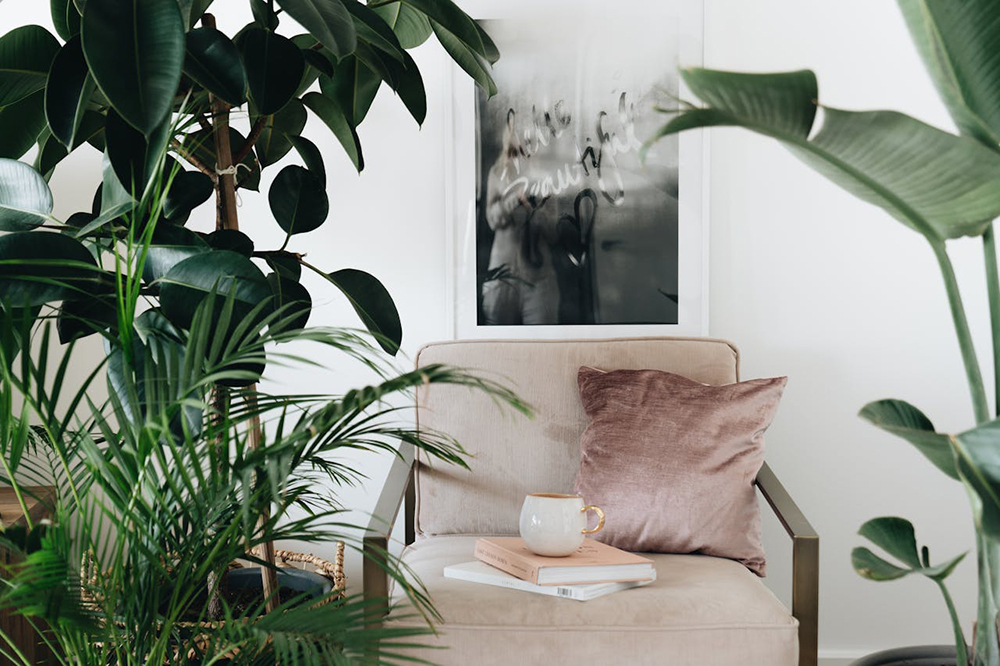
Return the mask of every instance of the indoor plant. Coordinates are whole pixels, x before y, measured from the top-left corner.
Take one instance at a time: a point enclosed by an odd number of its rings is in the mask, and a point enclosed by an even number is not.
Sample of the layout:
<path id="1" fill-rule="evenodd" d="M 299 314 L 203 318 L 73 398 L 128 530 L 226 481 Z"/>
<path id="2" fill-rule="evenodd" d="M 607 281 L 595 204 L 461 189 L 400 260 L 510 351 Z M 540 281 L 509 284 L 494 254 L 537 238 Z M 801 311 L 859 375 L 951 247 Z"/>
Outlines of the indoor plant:
<path id="1" fill-rule="evenodd" d="M 652 140 L 691 128 L 729 125 L 743 127 L 780 140 L 800 159 L 858 197 L 879 206 L 927 240 L 943 276 L 970 389 L 977 426 L 955 435 L 936 432 L 930 420 L 918 408 L 899 400 L 883 400 L 865 405 L 860 414 L 873 424 L 910 442 L 946 475 L 964 485 L 970 497 L 976 529 L 979 578 L 978 616 L 971 654 L 944 581 L 964 555 L 932 567 L 925 547 L 919 552 L 911 523 L 901 518 L 885 517 L 866 522 L 859 532 L 897 560 L 892 563 L 862 546 L 851 553 L 854 567 L 863 577 L 886 581 L 918 572 L 934 581 L 943 591 L 953 625 L 959 663 L 1000 664 L 997 629 L 1000 565 L 1000 464 L 1000 405 L 990 407 L 946 241 L 965 236 L 982 237 L 992 326 L 994 378 L 1000 388 L 1000 296 L 993 219 L 1000 214 L 1000 63 L 995 45 L 1000 38 L 1000 5 L 989 0 L 950 3 L 944 0 L 899 0 L 912 37 L 962 136 L 942 131 L 898 112 L 851 112 L 819 106 L 816 78 L 810 71 L 769 74 L 745 74 L 695 69 L 682 72 L 690 90 L 704 102 L 703 108 L 686 105 L 665 125 Z M 865 663 L 897 663 L 890 654 Z"/>
<path id="2" fill-rule="evenodd" d="M 258 545 L 265 565 L 274 538 L 328 539 L 344 530 L 330 519 L 335 505 L 309 488 L 314 473 L 342 483 L 354 473 L 327 457 L 339 447 L 392 449 L 402 439 L 456 463 L 462 451 L 447 438 L 382 421 L 394 412 L 382 398 L 428 381 L 462 382 L 515 399 L 499 387 L 449 369 L 399 374 L 378 361 L 375 348 L 348 331 L 305 329 L 312 299 L 298 279 L 303 267 L 318 272 L 345 294 L 376 341 L 389 354 L 398 349 L 403 331 L 392 299 L 375 277 L 354 269 L 324 272 L 287 247 L 294 237 L 322 225 L 329 209 L 322 155 L 302 133 L 307 107 L 329 127 L 360 171 L 364 164 L 356 129 L 383 80 L 397 93 L 419 124 L 426 110 L 420 73 L 406 51 L 435 34 L 455 60 L 483 86 L 492 88 L 488 65 L 498 57 L 489 37 L 449 0 L 410 0 L 364 5 L 353 0 L 250 0 L 247 25 L 233 40 L 216 29 L 206 0 L 52 0 L 53 21 L 64 44 L 39 26 L 25 26 L 0 37 L 0 229 L 0 291 L 3 334 L 2 434 L 3 480 L 25 493 L 27 481 L 50 483 L 58 488 L 55 525 L 4 535 L 5 545 L 25 552 L 28 563 L 12 572 L 2 603 L 48 623 L 52 640 L 68 660 L 133 661 L 186 660 L 191 649 L 232 659 L 232 641 L 245 640 L 242 655 L 257 660 L 310 656 L 328 660 L 370 649 L 379 632 L 363 631 L 367 610 L 358 601 L 332 605 L 307 620 L 302 606 L 263 618 L 282 603 L 268 565 L 261 605 L 236 611 L 216 596 L 226 565 Z M 309 340 L 381 370 L 381 384 L 342 396 L 267 396 L 255 384 L 268 363 L 302 362 L 275 349 L 274 344 Z M 45 179 L 66 154 L 88 144 L 105 153 L 93 209 L 56 221 Z M 235 190 L 257 188 L 261 172 L 294 148 L 305 166 L 284 166 L 267 192 L 270 208 L 287 241 L 277 250 L 260 250 L 238 227 Z M 64 381 L 77 337 L 102 334 L 107 351 L 82 386 L 67 388 Z M 214 232 L 199 233 L 184 226 L 193 210 L 215 194 Z M 325 644 L 315 655 L 278 639 L 291 628 Z M 64 350 L 55 370 L 48 363 L 52 319 Z M 196 632 L 178 633 L 178 621 L 220 620 Z M 111 398 L 103 403 L 89 389 L 106 374 Z M 37 144 L 36 170 L 16 160 Z M 310 509 L 309 518 L 290 520 L 292 505 Z M 287 15 L 307 30 L 289 38 Z M 399 578 L 398 564 L 387 558 L 384 564 Z M 122 547 L 108 548 L 109 528 Z M 257 636 L 233 638 L 249 626 Z M 165 600 L 149 593 L 171 589 Z M 97 499 L 80 490 L 100 488 Z M 247 123 L 242 134 L 229 121 Z"/>

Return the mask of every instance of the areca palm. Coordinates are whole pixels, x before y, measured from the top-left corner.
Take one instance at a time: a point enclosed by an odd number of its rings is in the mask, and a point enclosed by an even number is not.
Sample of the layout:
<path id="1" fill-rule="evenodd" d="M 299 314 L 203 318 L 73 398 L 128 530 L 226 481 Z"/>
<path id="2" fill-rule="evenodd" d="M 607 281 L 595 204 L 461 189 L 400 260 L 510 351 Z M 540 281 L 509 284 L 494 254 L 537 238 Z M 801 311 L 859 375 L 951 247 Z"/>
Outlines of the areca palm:
<path id="1" fill-rule="evenodd" d="M 242 309 L 235 289 L 219 279 L 198 305 L 187 329 L 173 325 L 139 280 L 150 249 L 148 228 L 169 189 L 169 177 L 163 190 L 150 192 L 123 221 L 113 249 L 118 276 L 109 298 L 118 324 L 108 329 L 92 324 L 104 336 L 107 355 L 94 360 L 81 381 L 70 383 L 68 368 L 77 355 L 75 341 L 59 348 L 53 332 L 57 309 L 49 304 L 0 303 L 0 481 L 12 485 L 21 498 L 39 484 L 57 488 L 52 521 L 3 532 L 0 543 L 24 556 L 3 581 L 0 604 L 35 621 L 63 663 L 262 663 L 307 664 L 405 660 L 405 647 L 430 630 L 368 628 L 378 607 L 359 598 L 285 598 L 236 606 L 219 597 L 218 615 L 210 611 L 230 562 L 243 557 L 267 566 L 253 549 L 281 539 L 317 543 L 341 540 L 361 551 L 336 497 L 336 488 L 357 478 L 355 470 L 337 457 L 345 448 L 395 452 L 402 441 L 446 462 L 465 465 L 463 448 L 445 434 L 412 427 L 392 400 L 428 383 L 458 384 L 488 392 L 523 412 L 527 408 L 503 386 L 442 365 L 400 372 L 372 339 L 349 329 L 303 328 L 294 303 L 271 310 L 268 303 Z M 251 386 L 263 365 L 317 366 L 288 343 L 316 345 L 330 354 L 347 355 L 374 372 L 376 384 L 341 394 L 268 395 Z M 46 263 L 19 258 L 3 264 L 5 284 L 45 284 L 61 294 L 92 287 L 91 270 L 81 261 L 80 273 L 45 272 Z M 429 622 L 435 617 L 432 602 L 393 557 L 378 560 Z M 26 662 L 10 638 L 0 635 L 0 653 L 18 663 Z M 106 380 L 110 389 L 102 400 L 101 384 Z"/>

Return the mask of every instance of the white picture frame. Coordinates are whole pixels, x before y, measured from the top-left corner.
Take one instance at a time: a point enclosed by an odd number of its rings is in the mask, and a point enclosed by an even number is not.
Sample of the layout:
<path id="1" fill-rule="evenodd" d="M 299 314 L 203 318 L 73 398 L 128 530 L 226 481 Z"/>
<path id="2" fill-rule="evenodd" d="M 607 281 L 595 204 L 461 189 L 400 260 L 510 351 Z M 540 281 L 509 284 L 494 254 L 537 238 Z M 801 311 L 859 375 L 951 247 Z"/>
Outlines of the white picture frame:
<path id="1" fill-rule="evenodd" d="M 450 140 L 445 142 L 445 182 L 446 244 L 450 261 L 447 272 L 449 329 L 455 339 L 511 338 L 568 339 L 663 335 L 706 336 L 709 324 L 708 299 L 708 149 L 706 132 L 699 130 L 679 134 L 677 149 L 678 190 L 677 217 L 677 323 L 611 323 L 531 325 L 497 325 L 481 323 L 476 254 L 477 187 L 477 95 L 473 81 L 449 60 L 446 90 L 452 102 L 445 107 L 446 127 L 451 127 Z M 529 20 L 540 25 L 583 17 L 600 18 L 612 13 L 615 20 L 634 20 L 676 32 L 668 38 L 676 40 L 676 63 L 650 64 L 661 69 L 703 65 L 703 0 L 679 0 L 654 4 L 637 0 L 620 0 L 612 5 L 596 0 L 548 0 L 544 5 L 528 0 L 469 0 L 461 5 L 466 12 L 478 20 Z M 694 99 L 679 77 L 676 82 L 680 99 Z M 611 34 L 603 48 L 613 49 L 616 36 Z M 502 62 L 504 45 L 498 42 Z"/>

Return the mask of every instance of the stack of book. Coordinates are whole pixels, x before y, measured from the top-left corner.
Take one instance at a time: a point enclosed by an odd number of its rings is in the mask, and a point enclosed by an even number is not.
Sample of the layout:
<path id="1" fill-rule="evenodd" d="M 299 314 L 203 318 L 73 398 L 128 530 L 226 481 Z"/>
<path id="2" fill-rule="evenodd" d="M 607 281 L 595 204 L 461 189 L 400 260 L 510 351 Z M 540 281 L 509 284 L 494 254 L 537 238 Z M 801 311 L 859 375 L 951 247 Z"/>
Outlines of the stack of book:
<path id="1" fill-rule="evenodd" d="M 649 584 L 656 579 L 656 572 L 650 559 L 589 539 L 573 554 L 567 557 L 545 557 L 534 554 L 526 548 L 521 538 L 482 538 L 476 541 L 475 556 L 477 561 L 445 567 L 444 577 L 584 601 L 622 590 Z"/>

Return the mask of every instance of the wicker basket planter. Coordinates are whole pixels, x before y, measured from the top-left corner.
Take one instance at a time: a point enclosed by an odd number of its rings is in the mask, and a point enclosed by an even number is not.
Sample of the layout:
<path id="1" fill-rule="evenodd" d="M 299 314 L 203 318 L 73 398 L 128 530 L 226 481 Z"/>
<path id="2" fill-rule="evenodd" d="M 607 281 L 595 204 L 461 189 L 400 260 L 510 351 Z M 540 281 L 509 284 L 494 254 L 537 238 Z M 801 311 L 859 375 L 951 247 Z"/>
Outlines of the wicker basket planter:
<path id="1" fill-rule="evenodd" d="M 279 568 L 300 570 L 312 572 L 328 580 L 332 587 L 330 593 L 316 605 L 322 605 L 334 602 L 346 596 L 346 576 L 344 572 L 345 543 L 337 542 L 334 562 L 329 561 L 314 555 L 287 550 L 275 550 L 275 563 Z M 177 626 L 197 632 L 197 628 L 210 628 L 219 625 L 215 620 L 206 622 L 178 622 Z M 88 590 L 84 589 L 82 595 L 85 603 L 95 610 L 101 609 L 103 600 L 91 594 Z M 234 570 L 260 569 L 260 565 L 246 561 L 233 561 L 227 569 L 227 573 Z M 96 573 L 94 572 L 91 557 L 86 557 L 84 564 L 84 578 L 96 583 Z M 207 641 L 207 637 L 197 636 L 193 639 L 203 648 Z M 260 554 L 255 550 L 250 552 L 256 557 Z"/>

